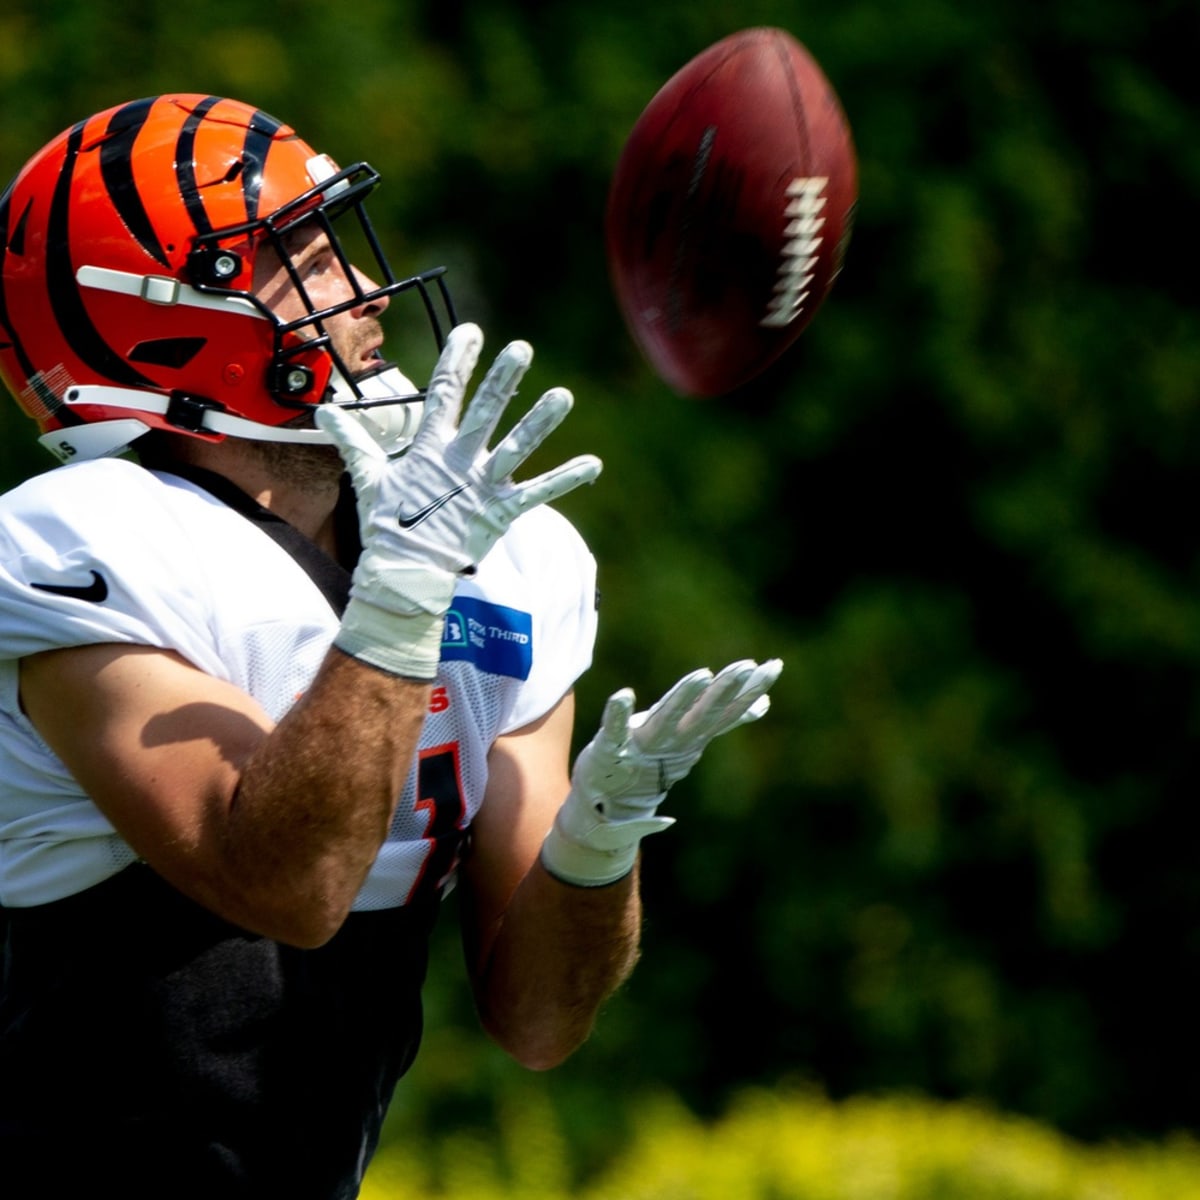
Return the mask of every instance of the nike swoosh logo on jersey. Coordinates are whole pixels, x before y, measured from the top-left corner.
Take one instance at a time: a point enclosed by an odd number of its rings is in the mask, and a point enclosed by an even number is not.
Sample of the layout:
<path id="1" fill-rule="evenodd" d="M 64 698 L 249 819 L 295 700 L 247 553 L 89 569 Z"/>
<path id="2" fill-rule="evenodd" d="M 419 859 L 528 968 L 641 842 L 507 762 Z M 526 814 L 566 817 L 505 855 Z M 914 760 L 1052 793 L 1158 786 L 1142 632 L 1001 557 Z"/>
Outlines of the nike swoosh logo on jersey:
<path id="1" fill-rule="evenodd" d="M 36 589 L 61 596 L 99 603 L 104 601 L 108 595 L 108 583 L 100 572 L 91 570 L 92 582 L 86 585 L 68 585 L 33 583 L 30 586 Z"/>
<path id="2" fill-rule="evenodd" d="M 397 519 L 401 528 L 410 529 L 420 524 L 457 495 L 466 490 L 469 484 L 465 482 L 457 487 L 443 494 L 413 513 L 407 514 L 397 511 Z"/>

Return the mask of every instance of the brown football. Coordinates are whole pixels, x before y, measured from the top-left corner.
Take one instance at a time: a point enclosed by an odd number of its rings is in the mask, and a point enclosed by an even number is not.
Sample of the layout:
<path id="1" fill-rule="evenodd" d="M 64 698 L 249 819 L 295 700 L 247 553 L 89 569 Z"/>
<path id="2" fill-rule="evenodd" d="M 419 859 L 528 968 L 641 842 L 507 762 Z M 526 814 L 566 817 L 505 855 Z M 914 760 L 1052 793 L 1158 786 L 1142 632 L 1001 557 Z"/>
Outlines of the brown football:
<path id="1" fill-rule="evenodd" d="M 608 198 L 605 222 L 607 256 L 615 295 L 631 333 L 657 374 L 678 393 L 699 396 L 721 395 L 740 387 L 778 359 L 812 320 L 841 268 L 857 196 L 857 160 L 851 132 L 838 96 L 807 49 L 785 30 L 764 27 L 743 30 L 720 40 L 687 63 L 659 90 L 637 120 L 619 156 Z"/>

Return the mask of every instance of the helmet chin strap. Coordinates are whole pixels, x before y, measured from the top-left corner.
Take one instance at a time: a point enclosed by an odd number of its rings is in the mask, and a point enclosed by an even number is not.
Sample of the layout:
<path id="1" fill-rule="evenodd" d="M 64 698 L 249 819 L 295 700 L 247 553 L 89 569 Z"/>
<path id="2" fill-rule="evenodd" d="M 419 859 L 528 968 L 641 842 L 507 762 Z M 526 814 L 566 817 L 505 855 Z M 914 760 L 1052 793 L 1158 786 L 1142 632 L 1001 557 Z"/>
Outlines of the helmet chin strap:
<path id="1" fill-rule="evenodd" d="M 378 367 L 355 379 L 353 387 L 336 368 L 330 378 L 331 397 L 329 401 L 350 411 L 389 453 L 395 454 L 410 444 L 419 426 L 423 410 L 423 397 L 416 386 L 393 364 L 382 361 Z"/>
<path id="2" fill-rule="evenodd" d="M 407 448 L 416 434 L 423 412 L 424 398 L 414 384 L 393 365 L 385 362 L 351 385 L 337 369 L 330 378 L 330 394 L 325 403 L 335 403 L 350 410 L 380 444 L 393 456 Z M 150 427 L 133 412 L 168 414 L 169 397 L 144 390 L 96 385 L 83 385 L 71 388 L 62 401 L 67 408 L 88 403 L 132 411 L 129 419 L 114 419 L 56 430 L 40 436 L 39 441 L 61 461 L 101 457 L 121 452 Z M 322 430 L 263 425 L 217 409 L 200 410 L 198 431 L 254 440 L 314 445 L 332 445 L 332 438 Z"/>

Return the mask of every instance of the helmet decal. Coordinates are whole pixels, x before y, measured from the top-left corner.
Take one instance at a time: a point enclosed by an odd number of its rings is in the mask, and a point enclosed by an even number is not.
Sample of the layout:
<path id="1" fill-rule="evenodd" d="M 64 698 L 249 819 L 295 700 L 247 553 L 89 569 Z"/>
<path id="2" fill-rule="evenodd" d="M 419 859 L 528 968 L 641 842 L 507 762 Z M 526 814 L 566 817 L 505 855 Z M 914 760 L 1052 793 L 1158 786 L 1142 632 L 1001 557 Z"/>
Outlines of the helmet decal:
<path id="1" fill-rule="evenodd" d="M 39 419 L 53 418 L 64 426 L 81 424 L 81 418 L 60 401 L 55 392 L 45 384 L 41 374 L 30 359 L 14 329 L 8 311 L 7 298 L 3 284 L 6 262 L 10 255 L 23 256 L 25 252 L 26 228 L 33 200 L 26 203 L 11 234 L 9 230 L 13 186 L 11 184 L 0 198 L 0 329 L 7 339 L 0 343 L 0 355 L 7 351 L 14 357 L 23 375 L 28 379 L 26 398 L 33 415 Z"/>
<path id="2" fill-rule="evenodd" d="M 4 245 L 0 247 L 0 256 L 11 247 L 12 251 L 17 254 L 24 254 L 25 231 L 29 214 L 30 204 L 26 205 L 10 237 L 7 234 L 7 221 L 9 206 L 9 193 L 5 193 L 0 205 L 3 211 L 0 217 L 0 223 L 6 231 Z"/>
<path id="3" fill-rule="evenodd" d="M 278 121 L 259 110 L 251 118 L 246 132 L 245 147 L 240 177 L 245 198 L 247 220 L 252 221 L 258 219 L 264 169 L 268 152 L 275 138 L 279 136 L 283 127 Z"/>
<path id="4" fill-rule="evenodd" d="M 210 233 L 214 230 L 201 200 L 195 172 L 197 167 L 194 161 L 195 143 L 198 128 L 218 100 L 216 96 L 209 96 L 200 103 L 185 120 L 181 130 L 176 158 L 176 169 L 180 191 L 186 210 L 191 217 L 198 233 Z"/>
<path id="5" fill-rule="evenodd" d="M 56 183 L 50 210 L 45 256 L 46 283 L 51 307 L 58 325 L 75 355 L 108 381 L 133 387 L 154 386 L 154 381 L 127 364 L 97 330 L 82 299 L 72 264 L 69 236 L 70 197 L 84 126 L 80 123 L 73 127 L 68 136 L 65 158 Z"/>
<path id="6" fill-rule="evenodd" d="M 0 344 L 0 350 L 11 351 L 17 359 L 24 374 L 31 375 L 35 369 L 23 350 L 19 340 L 13 332 L 8 315 L 6 295 L 2 283 L 4 276 L 5 261 L 9 253 L 24 255 L 25 228 L 32 200 L 26 204 L 11 235 L 9 229 L 9 219 L 11 207 L 12 189 L 11 185 L 0 197 L 0 332 L 5 338 Z"/>
<path id="7" fill-rule="evenodd" d="M 170 270 L 170 262 L 159 241 L 135 183 L 132 156 L 133 146 L 152 108 L 153 99 L 135 101 L 117 110 L 108 126 L 107 135 L 100 149 L 100 172 L 107 190 L 126 227 L 146 251 L 166 269 Z"/>

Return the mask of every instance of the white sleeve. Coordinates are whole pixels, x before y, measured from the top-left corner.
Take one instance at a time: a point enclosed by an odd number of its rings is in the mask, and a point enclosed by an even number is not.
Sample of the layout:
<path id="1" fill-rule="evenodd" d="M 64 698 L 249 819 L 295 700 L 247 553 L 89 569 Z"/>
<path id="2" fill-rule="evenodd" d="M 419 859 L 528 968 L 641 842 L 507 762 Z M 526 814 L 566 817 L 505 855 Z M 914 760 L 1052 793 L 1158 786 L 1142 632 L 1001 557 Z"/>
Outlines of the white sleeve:
<path id="1" fill-rule="evenodd" d="M 215 662 L 206 603 L 198 587 L 204 568 L 190 551 L 190 540 L 166 511 L 161 486 L 133 464 L 109 460 L 54 468 L 0 498 L 0 777 L 0 901 L 15 905 L 41 905 L 82 890 L 114 874 L 137 857 L 81 789 L 20 710 L 19 658 L 50 649 L 112 642 L 176 648 L 212 670 Z"/>
<path id="2" fill-rule="evenodd" d="M 574 685 L 591 664 L 597 633 L 597 574 L 595 560 L 581 536 L 565 517 L 544 505 L 523 516 L 513 527 L 514 536 L 508 539 L 508 553 L 526 583 L 533 624 L 533 654 L 529 675 L 522 685 L 502 732 L 509 734 L 546 714 Z"/>
<path id="3" fill-rule="evenodd" d="M 203 578 L 200 558 L 191 551 L 191 539 L 162 497 L 163 487 L 140 467 L 116 459 L 57 468 L 26 483 L 5 498 L 0 522 L 0 658 L 15 659 L 48 649 L 113 641 L 173 648 L 203 670 L 222 677 L 224 673 L 213 643 L 209 588 Z"/>

